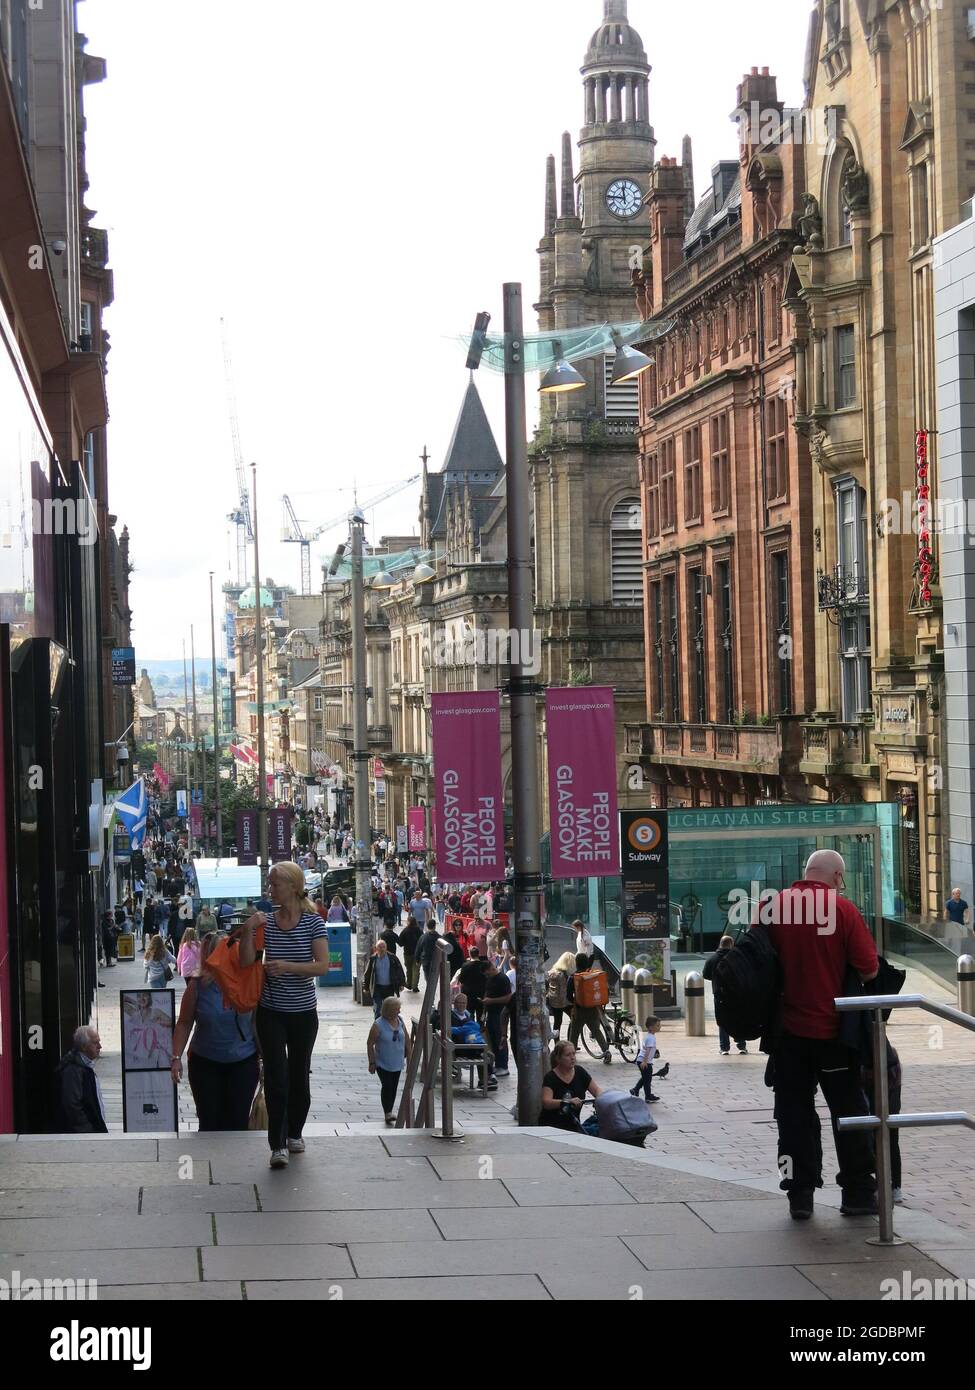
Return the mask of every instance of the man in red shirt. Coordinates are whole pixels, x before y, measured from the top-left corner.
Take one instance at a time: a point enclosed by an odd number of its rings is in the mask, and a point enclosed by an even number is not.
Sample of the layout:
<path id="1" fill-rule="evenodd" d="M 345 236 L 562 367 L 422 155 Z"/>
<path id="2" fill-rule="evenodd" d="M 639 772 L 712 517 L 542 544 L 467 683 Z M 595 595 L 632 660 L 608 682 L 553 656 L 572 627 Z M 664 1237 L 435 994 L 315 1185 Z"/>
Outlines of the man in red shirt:
<path id="1" fill-rule="evenodd" d="M 790 1212 L 797 1221 L 813 1216 L 813 1191 L 823 1185 L 821 1127 L 815 1108 L 817 1086 L 821 1088 L 830 1112 L 839 1167 L 837 1181 L 843 1192 L 842 1214 L 875 1214 L 877 1210 L 873 1137 L 868 1131 L 840 1132 L 836 1125 L 839 1118 L 869 1113 L 860 1080 L 860 1057 L 838 1038 L 840 1018 L 833 1001 L 844 994 L 845 973 L 852 967 L 864 982 L 875 978 L 879 967 L 874 941 L 858 909 L 838 891 L 844 886 L 845 862 L 834 850 L 818 850 L 806 862 L 804 878 L 763 906 L 760 915 L 781 962 L 783 981 L 780 1027 L 772 1055 L 781 1188 L 789 1194 Z"/>

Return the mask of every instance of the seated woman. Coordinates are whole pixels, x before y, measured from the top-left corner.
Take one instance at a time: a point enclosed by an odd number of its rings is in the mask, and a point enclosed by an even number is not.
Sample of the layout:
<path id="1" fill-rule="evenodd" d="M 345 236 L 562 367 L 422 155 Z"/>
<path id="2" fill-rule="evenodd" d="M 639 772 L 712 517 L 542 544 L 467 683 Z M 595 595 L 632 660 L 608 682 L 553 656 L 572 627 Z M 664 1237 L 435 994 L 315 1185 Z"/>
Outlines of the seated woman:
<path id="1" fill-rule="evenodd" d="M 538 1124 L 556 1127 L 576 1133 L 581 1132 L 579 1114 L 587 1094 L 597 1098 L 603 1090 L 583 1068 L 576 1066 L 576 1049 L 570 1042 L 562 1041 L 555 1044 L 552 1055 L 553 1068 L 544 1076 L 542 1091 L 542 1112 Z"/>

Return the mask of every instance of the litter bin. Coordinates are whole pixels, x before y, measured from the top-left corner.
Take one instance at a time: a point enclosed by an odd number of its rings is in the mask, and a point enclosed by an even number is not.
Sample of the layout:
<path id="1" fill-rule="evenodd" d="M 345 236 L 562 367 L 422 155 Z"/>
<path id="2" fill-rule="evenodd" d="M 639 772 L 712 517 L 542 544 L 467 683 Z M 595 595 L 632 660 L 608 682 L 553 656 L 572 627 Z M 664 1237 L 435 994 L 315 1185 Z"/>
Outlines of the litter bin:
<path id="1" fill-rule="evenodd" d="M 135 936 L 131 933 L 122 933 L 117 937 L 116 944 L 116 954 L 118 960 L 135 960 Z"/>
<path id="2" fill-rule="evenodd" d="M 352 982 L 352 958 L 351 929 L 349 924 L 339 923 L 329 923 L 328 929 L 330 966 L 327 974 L 317 977 L 318 987 L 349 986 Z"/>

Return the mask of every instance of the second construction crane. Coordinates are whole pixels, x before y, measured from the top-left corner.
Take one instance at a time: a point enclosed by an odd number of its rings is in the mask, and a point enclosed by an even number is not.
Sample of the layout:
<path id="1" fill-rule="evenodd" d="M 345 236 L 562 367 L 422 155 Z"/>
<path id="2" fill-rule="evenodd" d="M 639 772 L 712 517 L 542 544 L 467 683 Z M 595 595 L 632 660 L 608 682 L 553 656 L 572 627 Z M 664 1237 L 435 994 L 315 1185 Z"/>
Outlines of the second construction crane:
<path id="1" fill-rule="evenodd" d="M 345 522 L 351 513 L 347 510 L 306 534 L 302 530 L 289 496 L 285 494 L 282 498 L 284 506 L 284 524 L 281 541 L 300 544 L 301 548 L 301 595 L 311 595 L 311 572 L 310 545 L 325 532 Z M 415 474 L 383 492 L 357 505 L 360 510 L 366 511 L 395 495 L 417 481 L 421 475 Z"/>
<path id="2" fill-rule="evenodd" d="M 238 493 L 237 505 L 227 518 L 236 524 L 237 582 L 242 588 L 247 582 L 247 565 L 249 546 L 253 541 L 253 532 L 249 492 L 239 434 L 236 398 L 228 333 L 225 320 L 221 318 L 221 327 L 227 398 Z"/>

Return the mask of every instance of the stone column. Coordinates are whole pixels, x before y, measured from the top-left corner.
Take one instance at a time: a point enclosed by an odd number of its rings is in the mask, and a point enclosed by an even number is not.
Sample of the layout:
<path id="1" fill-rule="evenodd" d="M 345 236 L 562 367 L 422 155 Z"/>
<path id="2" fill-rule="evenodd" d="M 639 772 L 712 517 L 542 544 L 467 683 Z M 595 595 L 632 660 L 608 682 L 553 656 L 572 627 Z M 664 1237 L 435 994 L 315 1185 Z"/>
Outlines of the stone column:
<path id="1" fill-rule="evenodd" d="M 611 84 L 611 120 L 618 122 L 622 121 L 621 100 L 621 79 L 615 75 L 610 78 Z"/>
<path id="2" fill-rule="evenodd" d="M 807 381 L 806 377 L 807 363 L 806 344 L 798 341 L 795 346 L 795 366 L 796 416 L 804 416 L 807 412 Z"/>
<path id="3" fill-rule="evenodd" d="M 636 119 L 635 102 L 635 79 L 631 76 L 625 77 L 625 108 L 624 119 L 629 122 L 634 122 Z"/>
<path id="4" fill-rule="evenodd" d="M 596 80 L 597 116 L 597 123 L 601 124 L 605 124 L 607 120 L 606 85 L 606 79 L 601 74 Z"/>
<path id="5" fill-rule="evenodd" d="M 814 329 L 812 334 L 813 338 L 813 411 L 819 411 L 825 408 L 824 348 L 825 344 L 825 332 L 820 329 Z"/>
<path id="6" fill-rule="evenodd" d="M 585 92 L 585 117 L 587 125 L 595 124 L 596 120 L 596 83 L 595 79 L 591 79 L 586 83 Z"/>

